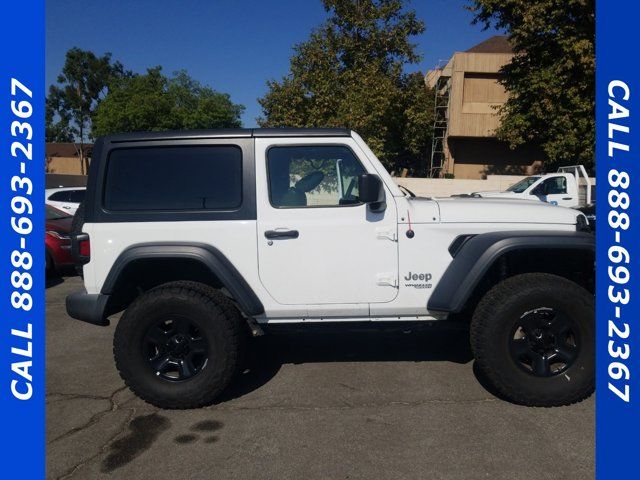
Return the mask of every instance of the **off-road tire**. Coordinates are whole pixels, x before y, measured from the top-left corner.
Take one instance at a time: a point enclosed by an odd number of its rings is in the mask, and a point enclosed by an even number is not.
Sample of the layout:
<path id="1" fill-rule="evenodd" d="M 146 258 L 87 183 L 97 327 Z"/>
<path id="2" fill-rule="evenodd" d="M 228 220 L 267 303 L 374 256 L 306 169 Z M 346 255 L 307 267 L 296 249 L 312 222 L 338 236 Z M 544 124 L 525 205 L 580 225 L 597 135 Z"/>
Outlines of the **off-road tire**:
<path id="1" fill-rule="evenodd" d="M 231 319 L 231 321 L 238 324 L 241 330 L 238 345 L 239 348 L 237 365 L 234 372 L 234 376 L 240 373 L 244 369 L 246 356 L 247 340 L 251 333 L 247 323 L 234 301 L 219 290 L 209 285 L 193 281 L 174 281 L 162 285 L 161 287 L 173 287 L 193 289 L 212 298 L 224 310 L 224 315 Z"/>
<path id="2" fill-rule="evenodd" d="M 547 407 L 571 404 L 583 400 L 593 392 L 595 387 L 595 346 L 594 301 L 592 294 L 577 284 L 559 276 L 540 273 L 526 273 L 509 278 L 493 287 L 480 301 L 473 315 L 470 328 L 471 347 L 480 370 L 498 392 L 508 400 L 522 405 Z M 557 308 L 565 313 L 578 327 L 581 339 L 577 357 L 566 371 L 555 376 L 539 377 L 526 372 L 514 362 L 510 353 L 509 342 L 513 327 L 523 313 L 541 307 Z"/>
<path id="3" fill-rule="evenodd" d="M 172 282 L 155 288 L 138 297 L 126 310 L 116 327 L 113 350 L 117 369 L 125 383 L 134 393 L 144 400 L 160 408 L 175 409 L 197 408 L 211 404 L 229 384 L 241 361 L 243 351 L 244 335 L 241 325 L 241 316 L 231 301 L 220 292 L 201 284 L 193 282 Z M 149 364 L 143 353 L 143 338 L 150 325 L 173 312 L 187 318 L 196 325 L 211 347 L 208 349 L 206 366 L 194 376 L 180 382 L 170 382 L 158 377 Z"/>

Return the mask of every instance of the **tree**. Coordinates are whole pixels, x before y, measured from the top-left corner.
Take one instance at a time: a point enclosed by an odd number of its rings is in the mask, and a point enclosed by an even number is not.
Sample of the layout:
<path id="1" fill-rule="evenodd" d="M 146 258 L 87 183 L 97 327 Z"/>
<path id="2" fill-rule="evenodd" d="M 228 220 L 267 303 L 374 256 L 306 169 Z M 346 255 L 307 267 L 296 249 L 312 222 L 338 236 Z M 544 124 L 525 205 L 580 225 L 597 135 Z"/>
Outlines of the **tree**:
<path id="1" fill-rule="evenodd" d="M 178 72 L 171 78 L 164 76 L 159 66 L 148 70 L 146 74 L 122 78 L 113 83 L 108 95 L 99 105 L 94 116 L 94 132 L 96 136 L 122 132 L 220 128 L 232 128 L 241 126 L 240 116 L 244 110 L 244 106 L 232 103 L 228 94 L 221 93 L 201 84 L 190 77 L 183 71 Z"/>
<path id="2" fill-rule="evenodd" d="M 92 116 L 97 106 L 104 97 L 110 84 L 114 79 L 129 75 L 124 69 L 120 62 L 112 62 L 110 52 L 98 57 L 92 52 L 73 48 L 66 52 L 65 63 L 61 73 L 57 78 L 58 85 L 51 85 L 47 99 L 46 128 L 48 141 L 70 140 L 75 139 L 80 143 L 80 157 L 83 168 L 87 171 L 88 165 L 84 155 L 83 143 L 91 136 L 91 130 Z"/>
<path id="3" fill-rule="evenodd" d="M 73 131 L 70 125 L 70 120 L 66 112 L 62 112 L 60 111 L 55 99 L 51 99 L 47 98 L 45 104 L 45 142 L 72 142 L 74 139 Z M 59 112 L 57 121 L 53 121 L 57 111 Z"/>
<path id="4" fill-rule="evenodd" d="M 475 13 L 475 21 L 507 31 L 515 52 L 513 60 L 502 68 L 502 83 L 511 96 L 501 109 L 502 123 L 497 132 L 498 137 L 508 142 L 512 148 L 528 143 L 540 145 L 548 157 L 547 170 L 566 162 L 584 164 L 593 168 L 595 137 L 595 59 L 594 50 L 595 28 L 595 9 L 593 0 L 474 0 L 470 9 Z"/>
<path id="5" fill-rule="evenodd" d="M 397 170 L 406 166 L 415 172 L 424 172 L 430 144 L 433 113 L 433 93 L 426 89 L 421 74 L 405 74 L 404 67 L 420 59 L 410 38 L 425 31 L 423 22 L 417 19 L 414 11 L 406 9 L 404 0 L 323 0 L 324 9 L 331 15 L 327 21 L 312 32 L 308 40 L 295 46 L 289 74 L 279 81 L 267 81 L 268 93 L 259 100 L 263 110 L 263 117 L 258 120 L 262 127 L 345 127 L 358 131 L 388 168 Z"/>

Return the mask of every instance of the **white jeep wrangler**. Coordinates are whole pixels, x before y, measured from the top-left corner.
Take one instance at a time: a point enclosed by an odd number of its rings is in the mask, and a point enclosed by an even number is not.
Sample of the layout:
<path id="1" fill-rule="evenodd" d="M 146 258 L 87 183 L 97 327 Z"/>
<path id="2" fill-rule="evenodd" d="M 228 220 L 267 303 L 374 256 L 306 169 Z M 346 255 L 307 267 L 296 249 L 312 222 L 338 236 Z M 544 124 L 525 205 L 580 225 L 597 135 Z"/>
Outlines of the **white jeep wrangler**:
<path id="1" fill-rule="evenodd" d="M 128 134 L 99 138 L 94 147 L 86 198 L 77 215 L 72 250 L 83 271 L 86 291 L 66 298 L 69 316 L 98 325 L 109 325 L 108 316 L 124 310 L 115 330 L 114 357 L 124 382 L 144 400 L 163 408 L 192 408 L 212 403 L 240 369 L 246 333 L 257 334 L 281 323 L 323 323 L 352 322 L 348 325 L 456 320 L 470 322 L 470 342 L 479 368 L 502 395 L 519 404 L 547 406 L 566 404 L 583 399 L 594 390 L 594 241 L 583 215 L 575 210 L 527 201 L 468 198 L 432 199 L 403 193 L 357 133 L 341 129 L 240 129 L 187 132 Z"/>

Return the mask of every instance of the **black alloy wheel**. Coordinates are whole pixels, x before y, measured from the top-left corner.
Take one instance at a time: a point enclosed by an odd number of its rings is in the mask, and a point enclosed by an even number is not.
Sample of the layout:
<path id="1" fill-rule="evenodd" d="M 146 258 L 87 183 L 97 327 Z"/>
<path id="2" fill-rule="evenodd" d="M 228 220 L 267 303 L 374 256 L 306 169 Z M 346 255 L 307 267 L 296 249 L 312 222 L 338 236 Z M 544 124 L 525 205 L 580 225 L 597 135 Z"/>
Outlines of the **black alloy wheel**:
<path id="1" fill-rule="evenodd" d="M 482 298 L 475 309 L 470 327 L 470 341 L 479 372 L 502 398 L 518 404 L 543 407 L 566 405 L 582 400 L 593 392 L 595 385 L 595 338 L 594 297 L 592 292 L 570 280 L 553 274 L 535 272 L 515 275 L 495 284 Z"/>
<path id="2" fill-rule="evenodd" d="M 241 314 L 230 300 L 222 293 L 207 285 L 188 281 L 177 281 L 160 285 L 138 296 L 118 321 L 114 337 L 114 356 L 120 376 L 133 392 L 146 401 L 158 407 L 176 409 L 195 408 L 210 405 L 229 384 L 234 374 L 241 369 L 244 346 L 244 333 Z"/>
<path id="3" fill-rule="evenodd" d="M 169 318 L 161 320 L 150 326 L 143 339 L 143 349 L 144 355 L 156 376 L 165 380 L 173 382 L 179 382 L 191 379 L 206 367 L 209 354 L 209 346 L 206 339 L 195 324 L 185 317 L 173 315 Z"/>
<path id="4" fill-rule="evenodd" d="M 516 322 L 509 339 L 509 348 L 513 361 L 522 369 L 535 377 L 551 377 L 561 374 L 571 367 L 579 355 L 580 347 L 578 330 L 567 314 L 552 308 L 542 307 L 525 312 Z"/>

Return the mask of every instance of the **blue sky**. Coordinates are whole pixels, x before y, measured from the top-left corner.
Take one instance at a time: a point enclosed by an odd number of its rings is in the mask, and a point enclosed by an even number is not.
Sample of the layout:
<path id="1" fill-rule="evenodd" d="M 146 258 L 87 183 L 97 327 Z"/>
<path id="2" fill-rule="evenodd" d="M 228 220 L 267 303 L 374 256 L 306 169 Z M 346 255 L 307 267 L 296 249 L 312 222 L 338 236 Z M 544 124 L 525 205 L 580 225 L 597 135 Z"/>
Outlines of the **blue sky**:
<path id="1" fill-rule="evenodd" d="M 66 50 L 75 46 L 102 54 L 109 51 L 129 69 L 142 73 L 149 67 L 161 65 L 166 74 L 184 68 L 195 79 L 216 89 L 230 94 L 233 101 L 246 106 L 242 124 L 247 127 L 256 126 L 255 118 L 262 113 L 256 100 L 266 92 L 266 79 L 278 79 L 287 73 L 293 45 L 305 40 L 312 29 L 327 18 L 320 0 L 173 0 L 48 0 L 46 19 L 46 85 L 53 84 L 63 64 Z M 463 7 L 469 3 L 465 0 L 413 0 L 410 5 L 426 23 L 426 32 L 414 40 L 423 59 L 420 63 L 409 67 L 408 71 L 425 71 L 433 67 L 438 61 L 449 58 L 454 51 L 465 50 L 495 33 L 470 24 L 473 16 Z"/>

